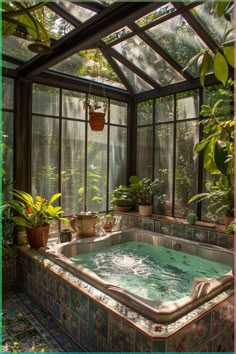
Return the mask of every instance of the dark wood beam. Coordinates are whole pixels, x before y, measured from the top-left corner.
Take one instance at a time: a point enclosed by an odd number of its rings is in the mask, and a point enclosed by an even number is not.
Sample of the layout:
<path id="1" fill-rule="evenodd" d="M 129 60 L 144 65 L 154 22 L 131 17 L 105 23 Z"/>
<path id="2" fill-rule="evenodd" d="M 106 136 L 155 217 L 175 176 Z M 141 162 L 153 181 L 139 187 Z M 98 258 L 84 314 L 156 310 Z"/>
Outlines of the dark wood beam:
<path id="1" fill-rule="evenodd" d="M 122 101 L 129 102 L 131 98 L 129 93 L 124 90 L 106 85 L 95 82 L 92 83 L 88 80 L 83 79 L 76 77 L 67 75 L 57 72 L 50 71 L 46 71 L 46 72 L 34 77 L 33 81 L 42 84 L 62 88 L 69 90 L 82 92 L 86 93 L 90 93 L 96 95 L 101 96 L 101 92 L 105 92 L 106 97 L 109 98 Z"/>
<path id="2" fill-rule="evenodd" d="M 78 51 L 93 47 L 100 39 L 126 25 L 127 21 L 133 21 L 156 8 L 156 3 L 131 3 L 133 2 L 125 3 L 115 2 L 100 13 L 86 21 L 56 42 L 52 48 L 50 53 L 33 58 L 18 70 L 18 76 L 27 79 L 29 79 L 70 56 L 78 52 Z"/>
<path id="3" fill-rule="evenodd" d="M 108 62 L 111 66 L 114 71 L 120 79 L 123 84 L 127 89 L 132 97 L 134 97 L 135 93 L 135 92 L 132 86 L 129 82 L 124 74 L 120 68 L 114 60 L 109 54 L 106 48 L 100 48 L 101 51 L 104 56 Z"/>
<path id="4" fill-rule="evenodd" d="M 163 87 L 159 89 L 155 89 L 147 92 L 140 93 L 135 96 L 135 102 L 137 102 L 144 101 L 149 99 L 156 98 L 169 95 L 180 92 L 188 90 L 200 88 L 202 87 L 199 78 L 197 78 L 192 80 L 184 82 L 174 84 L 169 86 Z M 209 75 L 207 75 L 205 79 L 205 86 L 216 84 L 219 84 L 219 82 L 213 74 Z M 230 77 L 233 77 L 233 70 L 230 75 Z"/>
<path id="5" fill-rule="evenodd" d="M 114 49 L 112 48 L 107 48 L 107 51 L 115 58 L 129 69 L 141 78 L 150 85 L 155 88 L 157 88 L 161 86 L 153 79 L 142 70 L 135 65 L 127 59 L 121 54 Z"/>

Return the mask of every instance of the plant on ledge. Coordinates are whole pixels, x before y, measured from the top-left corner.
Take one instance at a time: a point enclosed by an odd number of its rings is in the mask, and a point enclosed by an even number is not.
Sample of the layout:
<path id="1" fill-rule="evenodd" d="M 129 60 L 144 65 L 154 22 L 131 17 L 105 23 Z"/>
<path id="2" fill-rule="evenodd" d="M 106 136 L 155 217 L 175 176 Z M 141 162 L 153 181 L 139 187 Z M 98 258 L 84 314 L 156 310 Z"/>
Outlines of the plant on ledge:
<path id="1" fill-rule="evenodd" d="M 162 189 L 163 185 L 164 182 L 157 178 L 153 181 L 148 177 L 146 177 L 140 180 L 139 177 L 135 176 L 131 176 L 129 180 L 130 182 L 130 188 L 136 197 L 137 204 L 139 205 L 139 211 L 140 215 L 147 216 L 151 215 L 152 211 L 152 200 L 154 195 L 155 195 L 162 201 L 164 201 L 166 195 L 162 193 Z"/>
<path id="2" fill-rule="evenodd" d="M 26 227 L 27 237 L 28 235 L 28 241 L 32 249 L 33 248 L 38 248 L 44 246 L 46 246 L 49 232 L 50 222 L 52 220 L 60 220 L 67 224 L 68 220 L 60 216 L 63 212 L 61 206 L 53 206 L 52 203 L 60 197 L 62 193 L 58 193 L 51 196 L 49 200 L 40 196 L 36 196 L 35 199 L 29 194 L 23 191 L 16 190 L 12 193 L 19 200 L 13 200 L 8 202 L 12 209 L 17 212 L 17 216 L 14 216 L 12 219 L 15 224 Z"/>
<path id="3" fill-rule="evenodd" d="M 135 206 L 136 202 L 136 198 L 134 194 L 129 187 L 122 185 L 117 186 L 112 192 L 112 198 L 111 203 L 115 208 L 118 211 L 128 211 L 132 209 Z"/>

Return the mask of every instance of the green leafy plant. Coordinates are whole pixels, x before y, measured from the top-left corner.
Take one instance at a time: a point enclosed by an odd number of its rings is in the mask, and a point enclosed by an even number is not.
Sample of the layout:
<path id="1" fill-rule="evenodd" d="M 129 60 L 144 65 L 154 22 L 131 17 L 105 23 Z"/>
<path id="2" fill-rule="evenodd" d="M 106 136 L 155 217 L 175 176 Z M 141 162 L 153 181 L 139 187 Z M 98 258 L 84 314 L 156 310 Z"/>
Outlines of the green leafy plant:
<path id="1" fill-rule="evenodd" d="M 158 196 L 159 199 L 164 199 L 166 195 L 162 193 L 162 187 L 164 182 L 157 178 L 153 181 L 152 182 L 151 178 L 146 177 L 140 180 L 139 177 L 135 176 L 131 176 L 129 180 L 130 184 L 130 188 L 134 195 L 135 195 L 137 203 L 140 205 L 151 205 L 152 203 L 152 199 L 154 195 Z"/>
<path id="2" fill-rule="evenodd" d="M 12 209 L 16 211 L 18 215 L 12 218 L 13 222 L 17 225 L 28 227 L 38 227 L 46 225 L 52 220 L 60 220 L 67 224 L 68 224 L 68 220 L 60 216 L 63 212 L 61 206 L 53 206 L 52 203 L 61 196 L 61 193 L 58 193 L 51 196 L 49 200 L 40 196 L 36 196 L 35 199 L 29 194 L 23 191 L 15 190 L 12 194 L 18 198 L 18 200 L 13 200 L 8 203 Z"/>
<path id="3" fill-rule="evenodd" d="M 112 198 L 111 203 L 113 206 L 124 207 L 134 207 L 136 203 L 136 199 L 135 195 L 131 189 L 132 188 L 127 187 L 123 185 L 119 185 L 119 186 L 115 188 L 112 192 Z"/>

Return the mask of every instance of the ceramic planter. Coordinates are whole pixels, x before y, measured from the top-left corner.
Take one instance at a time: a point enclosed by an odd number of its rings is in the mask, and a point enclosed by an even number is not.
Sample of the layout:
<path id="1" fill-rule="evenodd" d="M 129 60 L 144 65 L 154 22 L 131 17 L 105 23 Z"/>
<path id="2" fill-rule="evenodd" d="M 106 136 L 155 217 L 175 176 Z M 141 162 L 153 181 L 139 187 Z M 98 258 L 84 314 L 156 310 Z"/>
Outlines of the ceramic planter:
<path id="1" fill-rule="evenodd" d="M 152 214 L 152 205 L 139 205 L 139 214 L 142 216 L 151 216 Z"/>
<path id="2" fill-rule="evenodd" d="M 104 129 L 105 121 L 105 113 L 101 112 L 90 112 L 89 115 L 89 123 L 91 130 L 96 131 L 102 131 Z"/>

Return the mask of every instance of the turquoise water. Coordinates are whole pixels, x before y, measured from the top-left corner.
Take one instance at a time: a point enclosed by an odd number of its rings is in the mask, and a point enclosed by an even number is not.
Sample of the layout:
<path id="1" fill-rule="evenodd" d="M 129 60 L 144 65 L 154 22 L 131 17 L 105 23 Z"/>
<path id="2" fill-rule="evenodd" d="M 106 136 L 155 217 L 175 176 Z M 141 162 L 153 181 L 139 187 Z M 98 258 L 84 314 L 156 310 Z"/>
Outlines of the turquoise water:
<path id="1" fill-rule="evenodd" d="M 166 248 L 162 246 L 155 246 L 141 242 L 128 242 L 123 244 L 115 245 L 108 249 L 101 251 L 84 254 L 69 258 L 74 262 L 83 266 L 95 272 L 99 277 L 108 282 L 121 287 L 137 295 L 147 299 L 154 300 L 167 301 L 176 300 L 191 293 L 191 288 L 192 282 L 195 277 L 200 277 L 215 278 L 225 274 L 232 268 L 220 263 L 211 261 L 192 255 Z"/>

